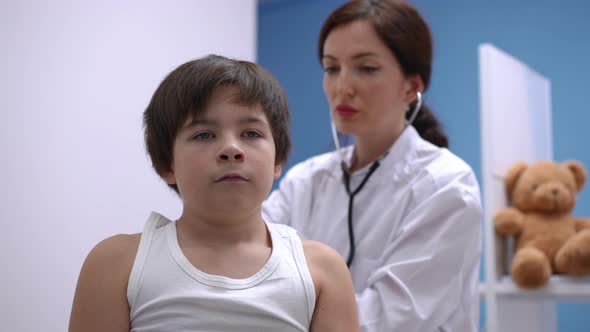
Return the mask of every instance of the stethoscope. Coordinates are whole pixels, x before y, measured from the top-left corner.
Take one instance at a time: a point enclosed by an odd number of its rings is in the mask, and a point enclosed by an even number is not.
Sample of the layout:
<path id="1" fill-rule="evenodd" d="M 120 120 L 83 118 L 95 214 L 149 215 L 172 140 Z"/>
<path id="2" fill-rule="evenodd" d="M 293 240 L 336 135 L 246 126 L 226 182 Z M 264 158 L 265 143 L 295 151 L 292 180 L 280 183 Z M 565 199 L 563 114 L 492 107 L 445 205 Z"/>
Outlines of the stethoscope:
<path id="1" fill-rule="evenodd" d="M 340 153 L 341 166 L 343 174 L 343 181 L 348 197 L 349 195 L 348 212 L 348 230 L 350 249 L 347 261 L 347 266 L 350 267 L 355 255 L 356 248 L 354 235 L 353 222 L 353 206 L 354 198 L 362 189 L 371 176 L 380 165 L 380 161 L 389 153 L 389 150 L 384 153 L 375 161 L 371 165 L 367 173 L 364 177 L 359 185 L 352 191 L 350 187 L 350 177 L 351 175 L 348 167 L 345 161 L 346 157 L 340 146 L 337 131 L 334 121 L 332 117 L 331 122 L 332 135 L 336 149 L 339 155 Z M 417 102 L 402 132 L 410 125 L 413 123 L 422 105 L 422 96 L 420 92 L 417 92 Z"/>

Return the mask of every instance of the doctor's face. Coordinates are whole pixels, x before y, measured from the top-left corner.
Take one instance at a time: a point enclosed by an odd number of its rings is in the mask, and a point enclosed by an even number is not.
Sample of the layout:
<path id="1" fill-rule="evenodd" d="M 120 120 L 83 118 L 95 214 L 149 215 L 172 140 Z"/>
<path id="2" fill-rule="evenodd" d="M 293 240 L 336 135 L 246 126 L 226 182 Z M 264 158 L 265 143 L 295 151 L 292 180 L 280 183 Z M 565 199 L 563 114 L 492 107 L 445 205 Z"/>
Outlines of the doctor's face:
<path id="1" fill-rule="evenodd" d="M 412 84 L 411 79 L 406 78 L 395 56 L 382 41 L 370 23 L 361 20 L 335 27 L 327 37 L 323 47 L 324 52 L 322 63 L 324 70 L 323 87 L 334 119 L 337 127 L 340 132 L 358 137 L 368 136 L 383 133 L 400 133 L 405 124 L 405 106 L 415 98 L 415 88 Z"/>

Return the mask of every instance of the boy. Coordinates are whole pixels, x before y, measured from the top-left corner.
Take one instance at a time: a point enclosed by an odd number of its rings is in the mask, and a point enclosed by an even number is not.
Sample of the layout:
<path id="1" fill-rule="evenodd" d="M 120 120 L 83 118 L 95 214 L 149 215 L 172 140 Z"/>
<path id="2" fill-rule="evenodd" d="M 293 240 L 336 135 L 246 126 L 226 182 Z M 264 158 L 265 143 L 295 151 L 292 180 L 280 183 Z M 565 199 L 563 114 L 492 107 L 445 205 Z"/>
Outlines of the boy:
<path id="1" fill-rule="evenodd" d="M 171 221 L 158 214 L 151 214 L 142 234 L 114 236 L 99 243 L 89 254 L 80 273 L 71 315 L 69 331 L 320 331 L 358 331 L 357 311 L 351 280 L 345 264 L 335 251 L 317 242 L 301 241 L 293 230 L 286 226 L 267 223 L 261 217 L 261 204 L 270 191 L 272 183 L 279 175 L 290 148 L 287 104 L 279 84 L 258 65 L 217 56 L 209 56 L 181 65 L 166 77 L 156 91 L 144 114 L 146 146 L 156 172 L 180 195 L 184 210 L 178 221 Z"/>

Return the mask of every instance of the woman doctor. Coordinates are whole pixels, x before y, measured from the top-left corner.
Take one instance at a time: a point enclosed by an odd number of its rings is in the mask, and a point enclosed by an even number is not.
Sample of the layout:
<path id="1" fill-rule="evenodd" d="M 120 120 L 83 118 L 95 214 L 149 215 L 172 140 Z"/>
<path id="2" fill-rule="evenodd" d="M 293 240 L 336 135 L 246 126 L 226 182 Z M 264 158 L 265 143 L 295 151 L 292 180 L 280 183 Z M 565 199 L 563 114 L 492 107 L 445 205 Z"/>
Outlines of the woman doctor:
<path id="1" fill-rule="evenodd" d="M 430 30 L 415 8 L 405 2 L 381 0 L 357 0 L 345 4 L 333 12 L 325 21 L 319 35 L 319 59 L 324 70 L 323 85 L 335 126 L 340 133 L 351 135 L 354 139 L 354 145 L 333 152 L 314 157 L 296 165 L 287 174 L 264 204 L 264 213 L 268 220 L 293 226 L 305 238 L 320 241 L 336 249 L 348 262 L 357 296 L 362 331 L 447 332 L 477 331 L 479 304 L 478 284 L 481 247 L 480 225 L 482 218 L 479 188 L 473 172 L 465 162 L 447 150 L 447 139 L 433 115 L 422 102 L 421 94 L 429 85 L 432 56 L 432 43 Z"/>

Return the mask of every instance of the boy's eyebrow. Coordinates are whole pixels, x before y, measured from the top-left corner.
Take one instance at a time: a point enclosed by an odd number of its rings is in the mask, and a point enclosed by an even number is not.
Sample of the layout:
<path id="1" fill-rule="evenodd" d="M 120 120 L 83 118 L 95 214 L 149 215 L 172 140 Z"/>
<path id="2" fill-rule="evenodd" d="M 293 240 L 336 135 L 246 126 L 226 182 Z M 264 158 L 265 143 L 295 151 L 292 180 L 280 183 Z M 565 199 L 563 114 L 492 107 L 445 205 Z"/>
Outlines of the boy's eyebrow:
<path id="1" fill-rule="evenodd" d="M 186 129 L 197 125 L 217 125 L 217 122 L 206 119 L 194 119 L 194 118 L 189 122 L 188 122 L 184 125 L 182 129 Z"/>
<path id="2" fill-rule="evenodd" d="M 183 129 L 186 129 L 194 126 L 201 125 L 217 126 L 219 125 L 217 121 L 209 119 L 205 119 L 201 118 L 202 119 L 193 119 L 184 126 Z M 262 117 L 256 116 L 248 116 L 241 118 L 238 122 L 241 124 L 248 124 L 253 123 L 266 124 L 266 122 Z"/>
<path id="3" fill-rule="evenodd" d="M 245 117 L 241 119 L 240 119 L 239 123 L 243 124 L 254 123 L 266 124 L 266 122 L 262 117 L 254 116 L 248 116 L 250 117 Z"/>

